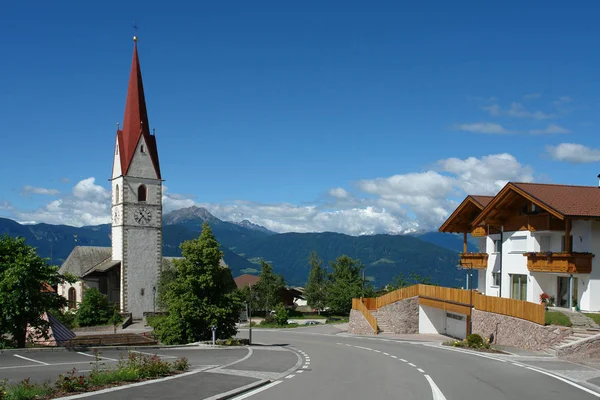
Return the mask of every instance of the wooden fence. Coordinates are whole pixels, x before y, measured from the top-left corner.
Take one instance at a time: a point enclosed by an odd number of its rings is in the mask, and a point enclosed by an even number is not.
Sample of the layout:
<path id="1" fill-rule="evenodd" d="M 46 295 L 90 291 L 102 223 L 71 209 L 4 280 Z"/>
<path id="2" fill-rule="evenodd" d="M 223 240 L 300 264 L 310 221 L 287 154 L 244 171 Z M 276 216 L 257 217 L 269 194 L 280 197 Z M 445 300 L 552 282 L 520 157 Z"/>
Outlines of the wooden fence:
<path id="1" fill-rule="evenodd" d="M 378 330 L 377 321 L 375 317 L 371 314 L 367 308 L 359 298 L 353 298 L 352 303 L 352 308 L 356 310 L 361 311 L 363 315 L 370 325 L 373 330 L 375 334 L 378 334 Z"/>
<path id="2" fill-rule="evenodd" d="M 530 321 L 541 325 L 545 325 L 545 305 L 539 304 L 508 298 L 486 296 L 482 294 L 476 293 L 474 295 L 473 302 L 475 309 L 514 317 Z"/>
<path id="3" fill-rule="evenodd" d="M 399 289 L 377 298 L 365 298 L 360 301 L 360 299 L 353 299 L 353 308 L 359 310 L 359 304 L 365 309 L 368 315 L 372 317 L 369 310 L 375 310 L 398 301 L 417 296 L 421 298 L 431 299 L 464 306 L 468 306 L 473 305 L 475 309 L 514 317 L 530 321 L 541 325 L 545 325 L 545 309 L 544 305 L 519 300 L 485 295 L 467 290 L 419 284 L 404 288 Z"/>

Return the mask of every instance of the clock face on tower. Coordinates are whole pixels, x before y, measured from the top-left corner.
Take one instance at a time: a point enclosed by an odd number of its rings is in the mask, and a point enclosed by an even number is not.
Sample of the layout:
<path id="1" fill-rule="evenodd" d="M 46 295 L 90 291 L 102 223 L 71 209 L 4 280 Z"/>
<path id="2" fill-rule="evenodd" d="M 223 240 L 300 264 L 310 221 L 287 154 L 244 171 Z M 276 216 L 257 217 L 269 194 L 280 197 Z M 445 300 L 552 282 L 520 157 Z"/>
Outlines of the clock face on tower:
<path id="1" fill-rule="evenodd" d="M 149 223 L 150 222 L 152 218 L 152 211 L 146 208 L 142 207 L 140 208 L 136 208 L 133 215 L 136 222 L 141 225 L 145 225 Z"/>

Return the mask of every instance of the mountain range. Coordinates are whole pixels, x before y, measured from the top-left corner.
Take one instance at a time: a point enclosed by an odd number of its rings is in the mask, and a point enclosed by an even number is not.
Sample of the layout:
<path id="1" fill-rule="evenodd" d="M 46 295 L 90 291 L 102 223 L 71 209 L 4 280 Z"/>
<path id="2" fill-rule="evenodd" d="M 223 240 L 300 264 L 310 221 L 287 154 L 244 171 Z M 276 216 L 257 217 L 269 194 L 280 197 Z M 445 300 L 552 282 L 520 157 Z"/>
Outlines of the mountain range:
<path id="1" fill-rule="evenodd" d="M 237 223 L 220 220 L 205 209 L 198 207 L 189 207 L 166 214 L 163 218 L 163 255 L 168 256 L 180 256 L 180 243 L 198 236 L 205 221 L 210 225 L 223 250 L 225 262 L 229 265 L 234 277 L 244 273 L 260 274 L 260 261 L 264 260 L 272 264 L 275 272 L 283 274 L 288 285 L 305 286 L 309 270 L 308 259 L 310 253 L 315 250 L 327 264 L 344 254 L 361 260 L 365 267 L 365 276 L 377 287 L 385 285 L 401 272 L 406 276 L 411 272 L 432 278 L 433 283 L 454 287 L 463 285 L 465 273 L 456 268 L 458 252 L 462 250 L 462 236 L 432 232 L 416 236 L 383 234 L 363 236 L 351 236 L 333 232 L 315 233 L 286 233 L 278 234 L 247 220 Z M 35 247 L 40 255 L 59 265 L 67 258 L 75 245 L 96 246 L 110 246 L 110 225 L 75 227 L 63 225 L 36 224 L 24 225 L 10 219 L 0 218 L 0 235 L 23 236 L 27 243 Z M 469 242 L 469 250 L 474 250 Z"/>

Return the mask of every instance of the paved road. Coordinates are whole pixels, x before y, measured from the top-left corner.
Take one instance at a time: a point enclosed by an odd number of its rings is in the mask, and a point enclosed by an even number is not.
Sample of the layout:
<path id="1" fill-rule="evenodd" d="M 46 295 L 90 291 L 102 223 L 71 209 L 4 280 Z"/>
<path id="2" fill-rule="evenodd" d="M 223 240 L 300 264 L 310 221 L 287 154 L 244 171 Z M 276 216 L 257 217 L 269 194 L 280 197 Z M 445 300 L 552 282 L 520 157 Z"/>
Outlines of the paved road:
<path id="1" fill-rule="evenodd" d="M 450 400 L 469 399 L 503 400 L 508 399 L 533 399 L 556 400 L 574 399 L 583 400 L 600 398 L 598 390 L 586 391 L 558 379 L 535 370 L 540 367 L 556 371 L 570 371 L 583 380 L 589 379 L 591 384 L 600 375 L 600 371 L 583 366 L 544 357 L 505 356 L 501 357 L 469 353 L 448 348 L 432 343 L 361 338 L 349 336 L 317 334 L 319 328 L 280 331 L 253 330 L 254 341 L 264 343 L 287 342 L 307 354 L 310 361 L 304 372 L 277 381 L 252 396 L 255 400 L 300 399 L 312 398 L 317 399 L 381 399 L 386 398 Z M 593 385 L 586 385 L 588 389 Z"/>
<path id="2" fill-rule="evenodd" d="M 356 337 L 342 333 L 328 326 L 285 330 L 253 330 L 254 347 L 246 348 L 212 349 L 192 348 L 146 350 L 168 359 L 184 355 L 191 361 L 193 371 L 188 375 L 169 380 L 97 395 L 93 399 L 206 399 L 239 387 L 268 380 L 273 382 L 234 398 L 241 400 L 247 398 L 259 400 L 341 399 L 374 399 L 387 398 L 448 400 L 469 399 L 502 400 L 506 399 L 583 400 L 599 398 L 600 369 L 530 354 L 500 356 L 468 353 L 461 350 L 442 347 L 437 343 L 425 341 Z M 14 353 L 6 352 L 0 356 L 0 376 L 19 381 L 26 375 L 37 381 L 55 377 L 69 368 L 90 369 L 88 355 L 74 352 L 48 353 Z M 114 363 L 126 351 L 106 350 L 101 354 L 107 364 Z M 579 387 L 549 375 L 547 371 L 579 380 Z M 247 330 L 241 330 L 239 337 L 247 336 Z"/>

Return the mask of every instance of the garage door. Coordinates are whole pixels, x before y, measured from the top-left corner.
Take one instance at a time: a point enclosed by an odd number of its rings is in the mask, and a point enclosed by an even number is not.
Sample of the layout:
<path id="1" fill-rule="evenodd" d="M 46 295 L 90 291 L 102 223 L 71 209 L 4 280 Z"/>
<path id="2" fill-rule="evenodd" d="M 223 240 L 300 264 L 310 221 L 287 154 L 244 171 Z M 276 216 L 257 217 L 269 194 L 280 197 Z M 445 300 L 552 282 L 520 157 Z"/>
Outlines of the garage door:
<path id="1" fill-rule="evenodd" d="M 466 315 L 446 312 L 446 334 L 453 337 L 463 339 L 466 337 L 467 320 Z"/>

